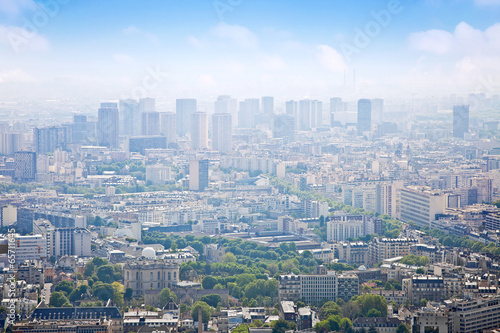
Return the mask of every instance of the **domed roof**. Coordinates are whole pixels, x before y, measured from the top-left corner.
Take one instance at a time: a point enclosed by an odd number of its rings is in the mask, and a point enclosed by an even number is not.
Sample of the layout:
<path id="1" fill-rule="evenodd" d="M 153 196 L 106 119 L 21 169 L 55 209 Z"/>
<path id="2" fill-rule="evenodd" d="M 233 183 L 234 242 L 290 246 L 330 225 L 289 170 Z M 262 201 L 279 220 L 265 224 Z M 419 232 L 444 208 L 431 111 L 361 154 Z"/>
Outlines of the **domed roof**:
<path id="1" fill-rule="evenodd" d="M 156 259 L 156 251 L 151 247 L 147 247 L 142 250 L 142 256 L 148 259 Z"/>
<path id="2" fill-rule="evenodd" d="M 362 265 L 357 269 L 360 271 L 364 271 L 368 269 L 363 265 Z"/>

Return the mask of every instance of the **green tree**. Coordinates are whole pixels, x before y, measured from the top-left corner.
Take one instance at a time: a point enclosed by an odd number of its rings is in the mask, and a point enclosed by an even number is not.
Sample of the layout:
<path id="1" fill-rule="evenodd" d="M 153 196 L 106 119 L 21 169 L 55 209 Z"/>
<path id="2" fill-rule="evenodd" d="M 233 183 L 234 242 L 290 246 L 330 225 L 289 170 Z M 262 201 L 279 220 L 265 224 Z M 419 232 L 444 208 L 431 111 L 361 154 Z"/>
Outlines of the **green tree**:
<path id="1" fill-rule="evenodd" d="M 196 302 L 195 302 L 192 308 L 192 317 L 196 320 L 198 319 L 199 311 L 200 308 L 202 312 L 202 322 L 207 324 L 210 319 L 213 310 L 206 302 L 198 301 Z"/>
<path id="2" fill-rule="evenodd" d="M 228 252 L 224 255 L 223 259 L 223 263 L 226 264 L 231 263 L 235 263 L 237 262 L 237 258 L 236 257 L 233 253 L 229 252 Z"/>
<path id="3" fill-rule="evenodd" d="M 68 281 L 62 281 L 56 285 L 54 289 L 56 291 L 61 291 L 65 293 L 67 295 L 71 294 L 71 293 L 74 289 L 74 285 L 72 282 Z"/>
<path id="4" fill-rule="evenodd" d="M 216 294 L 211 294 L 203 296 L 200 299 L 200 301 L 202 301 L 206 303 L 210 306 L 216 308 L 218 305 L 222 300 L 220 295 Z"/>
<path id="5" fill-rule="evenodd" d="M 124 300 L 128 301 L 132 300 L 133 294 L 133 289 L 129 287 L 127 288 L 126 289 L 124 295 Z"/>
<path id="6" fill-rule="evenodd" d="M 353 298 L 353 303 L 359 306 L 362 316 L 367 317 L 370 310 L 377 310 L 378 312 L 371 311 L 371 315 L 377 314 L 378 317 L 387 317 L 387 301 L 383 296 L 377 295 L 368 294 L 364 294 Z"/>
<path id="7" fill-rule="evenodd" d="M 210 276 L 206 276 L 202 281 L 202 283 L 203 289 L 213 289 L 214 287 L 217 283 L 217 279 L 215 277 L 208 275 Z"/>
<path id="8" fill-rule="evenodd" d="M 83 284 L 78 287 L 79 288 L 74 289 L 68 297 L 71 302 L 74 302 L 78 300 L 81 300 L 82 296 L 87 292 L 88 288 L 88 286 Z"/>
<path id="9" fill-rule="evenodd" d="M 100 282 L 107 283 L 109 284 L 116 280 L 115 279 L 115 272 L 113 266 L 106 264 L 107 265 L 100 266 L 97 270 L 97 276 Z"/>
<path id="10" fill-rule="evenodd" d="M 408 328 L 405 324 L 401 323 L 397 328 L 396 333 L 410 333 L 410 332 Z"/>
<path id="11" fill-rule="evenodd" d="M 340 315 L 342 311 L 342 309 L 336 302 L 332 301 L 328 301 L 320 308 L 318 314 L 320 319 L 324 320 L 332 315 Z"/>
<path id="12" fill-rule="evenodd" d="M 271 324 L 272 329 L 272 333 L 284 333 L 289 330 L 296 330 L 296 324 L 292 322 L 289 322 L 283 319 L 279 319 L 278 321 L 273 321 Z"/>
<path id="13" fill-rule="evenodd" d="M 113 299 L 114 293 L 114 289 L 112 285 L 107 283 L 103 283 L 99 281 L 93 284 L 92 289 L 93 296 L 104 302 L 108 301 L 109 299 Z"/>
<path id="14" fill-rule="evenodd" d="M 60 292 L 56 291 L 51 294 L 49 305 L 52 307 L 71 307 L 71 305 L 68 299 L 64 293 L 65 292 Z"/>
<path id="15" fill-rule="evenodd" d="M 170 301 L 172 293 L 171 292 L 169 288 L 163 288 L 159 294 L 159 303 L 162 308 Z"/>
<path id="16" fill-rule="evenodd" d="M 425 274 L 425 270 L 424 269 L 420 267 L 420 269 L 419 267 L 416 271 L 417 274 Z"/>

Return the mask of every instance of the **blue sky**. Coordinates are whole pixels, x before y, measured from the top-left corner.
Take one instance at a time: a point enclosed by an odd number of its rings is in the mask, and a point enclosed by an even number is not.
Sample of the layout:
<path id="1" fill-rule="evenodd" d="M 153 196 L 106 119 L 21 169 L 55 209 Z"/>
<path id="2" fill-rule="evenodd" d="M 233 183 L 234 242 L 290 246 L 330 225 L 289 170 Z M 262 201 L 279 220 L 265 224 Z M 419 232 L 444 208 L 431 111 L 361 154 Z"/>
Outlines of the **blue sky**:
<path id="1" fill-rule="evenodd" d="M 500 0 L 421 0 L 397 1 L 361 0 L 357 1 L 209 0 L 118 1 L 74 0 L 0 0 L 0 97 L 4 99 L 24 97 L 29 98 L 72 98 L 76 96 L 97 99 L 114 99 L 137 96 L 139 92 L 165 100 L 180 97 L 194 97 L 210 100 L 220 94 L 230 94 L 239 98 L 274 95 L 281 99 L 310 97 L 324 99 L 334 96 L 401 97 L 482 91 L 488 94 L 497 93 L 500 68 Z M 151 81 L 149 77 L 152 69 L 162 71 L 161 80 Z M 385 14 L 383 23 L 378 21 L 373 13 Z"/>

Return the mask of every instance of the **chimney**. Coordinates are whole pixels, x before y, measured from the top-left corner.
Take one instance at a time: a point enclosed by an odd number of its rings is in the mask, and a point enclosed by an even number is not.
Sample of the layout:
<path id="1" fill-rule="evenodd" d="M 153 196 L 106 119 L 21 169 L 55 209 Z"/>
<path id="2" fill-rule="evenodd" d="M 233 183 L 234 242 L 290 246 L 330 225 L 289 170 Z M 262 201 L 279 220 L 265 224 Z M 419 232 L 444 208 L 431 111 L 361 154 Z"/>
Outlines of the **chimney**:
<path id="1" fill-rule="evenodd" d="M 202 333 L 203 332 L 202 323 L 202 310 L 201 305 L 198 310 L 198 333 Z"/>

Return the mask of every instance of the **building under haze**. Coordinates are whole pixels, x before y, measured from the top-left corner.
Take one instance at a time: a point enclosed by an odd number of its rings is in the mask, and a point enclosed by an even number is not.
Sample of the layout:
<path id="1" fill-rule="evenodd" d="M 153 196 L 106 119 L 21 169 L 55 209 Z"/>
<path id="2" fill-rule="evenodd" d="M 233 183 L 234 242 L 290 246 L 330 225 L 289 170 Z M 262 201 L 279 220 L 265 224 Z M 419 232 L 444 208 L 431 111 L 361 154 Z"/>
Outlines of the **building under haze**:
<path id="1" fill-rule="evenodd" d="M 160 116 L 160 133 L 161 135 L 166 137 L 167 139 L 167 146 L 171 143 L 177 142 L 176 141 L 176 117 L 175 113 L 169 112 L 165 112 L 167 113 L 161 113 Z"/>
<path id="2" fill-rule="evenodd" d="M 286 138 L 290 140 L 294 138 L 295 130 L 295 118 L 287 114 L 282 114 L 274 116 L 273 120 L 272 129 L 274 138 Z"/>
<path id="3" fill-rule="evenodd" d="M 34 181 L 36 176 L 36 153 L 27 151 L 19 151 L 14 153 L 15 167 L 15 176 L 14 178 L 18 181 L 22 182 L 27 181 Z"/>
<path id="4" fill-rule="evenodd" d="M 240 102 L 239 106 L 240 104 L 238 115 L 238 128 L 255 128 L 256 117 L 259 113 L 259 99 L 246 99 Z"/>
<path id="5" fill-rule="evenodd" d="M 313 128 L 317 128 L 322 126 L 322 102 L 315 100 L 300 100 L 298 106 L 298 129 L 302 131 L 308 131 Z"/>
<path id="6" fill-rule="evenodd" d="M 209 161 L 205 159 L 206 160 L 191 160 L 189 166 L 189 190 L 194 191 L 202 191 L 208 187 L 209 181 Z"/>
<path id="7" fill-rule="evenodd" d="M 126 136 L 137 136 L 141 134 L 141 120 L 139 107 L 139 103 L 135 100 L 131 99 L 121 100 L 119 102 L 120 120 L 121 124 L 120 129 L 120 133 Z"/>
<path id="8" fill-rule="evenodd" d="M 383 122 L 384 103 L 384 99 L 372 99 L 371 102 L 372 111 L 373 119 L 374 123 L 379 123 Z"/>
<path id="9" fill-rule="evenodd" d="M 193 149 L 204 149 L 208 148 L 208 117 L 207 113 L 203 112 L 192 112 L 191 127 L 191 145 Z"/>
<path id="10" fill-rule="evenodd" d="M 231 114 L 232 118 L 232 125 L 235 126 L 237 125 L 238 113 L 237 100 L 228 95 L 220 95 L 222 96 L 218 96 L 217 101 L 214 102 L 214 113 L 227 113 Z"/>
<path id="11" fill-rule="evenodd" d="M 119 144 L 119 113 L 117 103 L 101 103 L 101 106 L 98 112 L 97 137 L 98 145 L 113 148 L 117 148 Z"/>
<path id="12" fill-rule="evenodd" d="M 266 96 L 261 98 L 262 108 L 262 112 L 265 114 L 271 115 L 274 114 L 274 97 L 268 96 Z"/>
<path id="13" fill-rule="evenodd" d="M 155 100 L 154 98 L 146 97 L 147 98 L 143 98 L 139 99 L 139 109 L 140 113 L 149 112 L 154 112 L 156 111 Z"/>
<path id="14" fill-rule="evenodd" d="M 35 151 L 39 154 L 53 153 L 57 148 L 67 149 L 67 145 L 72 142 L 72 125 L 63 125 L 61 126 L 55 126 L 44 128 L 35 128 L 33 131 L 33 138 L 35 147 Z"/>
<path id="15" fill-rule="evenodd" d="M 17 151 L 21 149 L 23 140 L 23 137 L 21 133 L 0 133 L 0 154 L 7 155 L 12 155 Z"/>
<path id="16" fill-rule="evenodd" d="M 227 113 L 215 113 L 212 117 L 212 148 L 222 153 L 229 153 L 232 149 L 232 118 L 231 114 Z"/>
<path id="17" fill-rule="evenodd" d="M 191 132 L 191 117 L 193 113 L 197 111 L 197 103 L 196 99 L 176 99 L 176 124 L 177 134 L 182 137 Z"/>
<path id="18" fill-rule="evenodd" d="M 359 136 L 362 136 L 364 132 L 368 132 L 371 131 L 371 126 L 372 122 L 371 117 L 371 101 L 368 99 L 361 99 L 358 101 L 357 120 L 357 132 Z"/>
<path id="19" fill-rule="evenodd" d="M 142 114 L 141 112 L 142 120 L 142 131 L 141 131 L 143 136 L 155 136 L 160 135 L 160 113 L 158 112 L 143 112 Z"/>
<path id="20" fill-rule="evenodd" d="M 469 105 L 459 105 L 453 107 L 453 137 L 457 138 L 464 139 L 464 134 L 469 132 Z"/>

